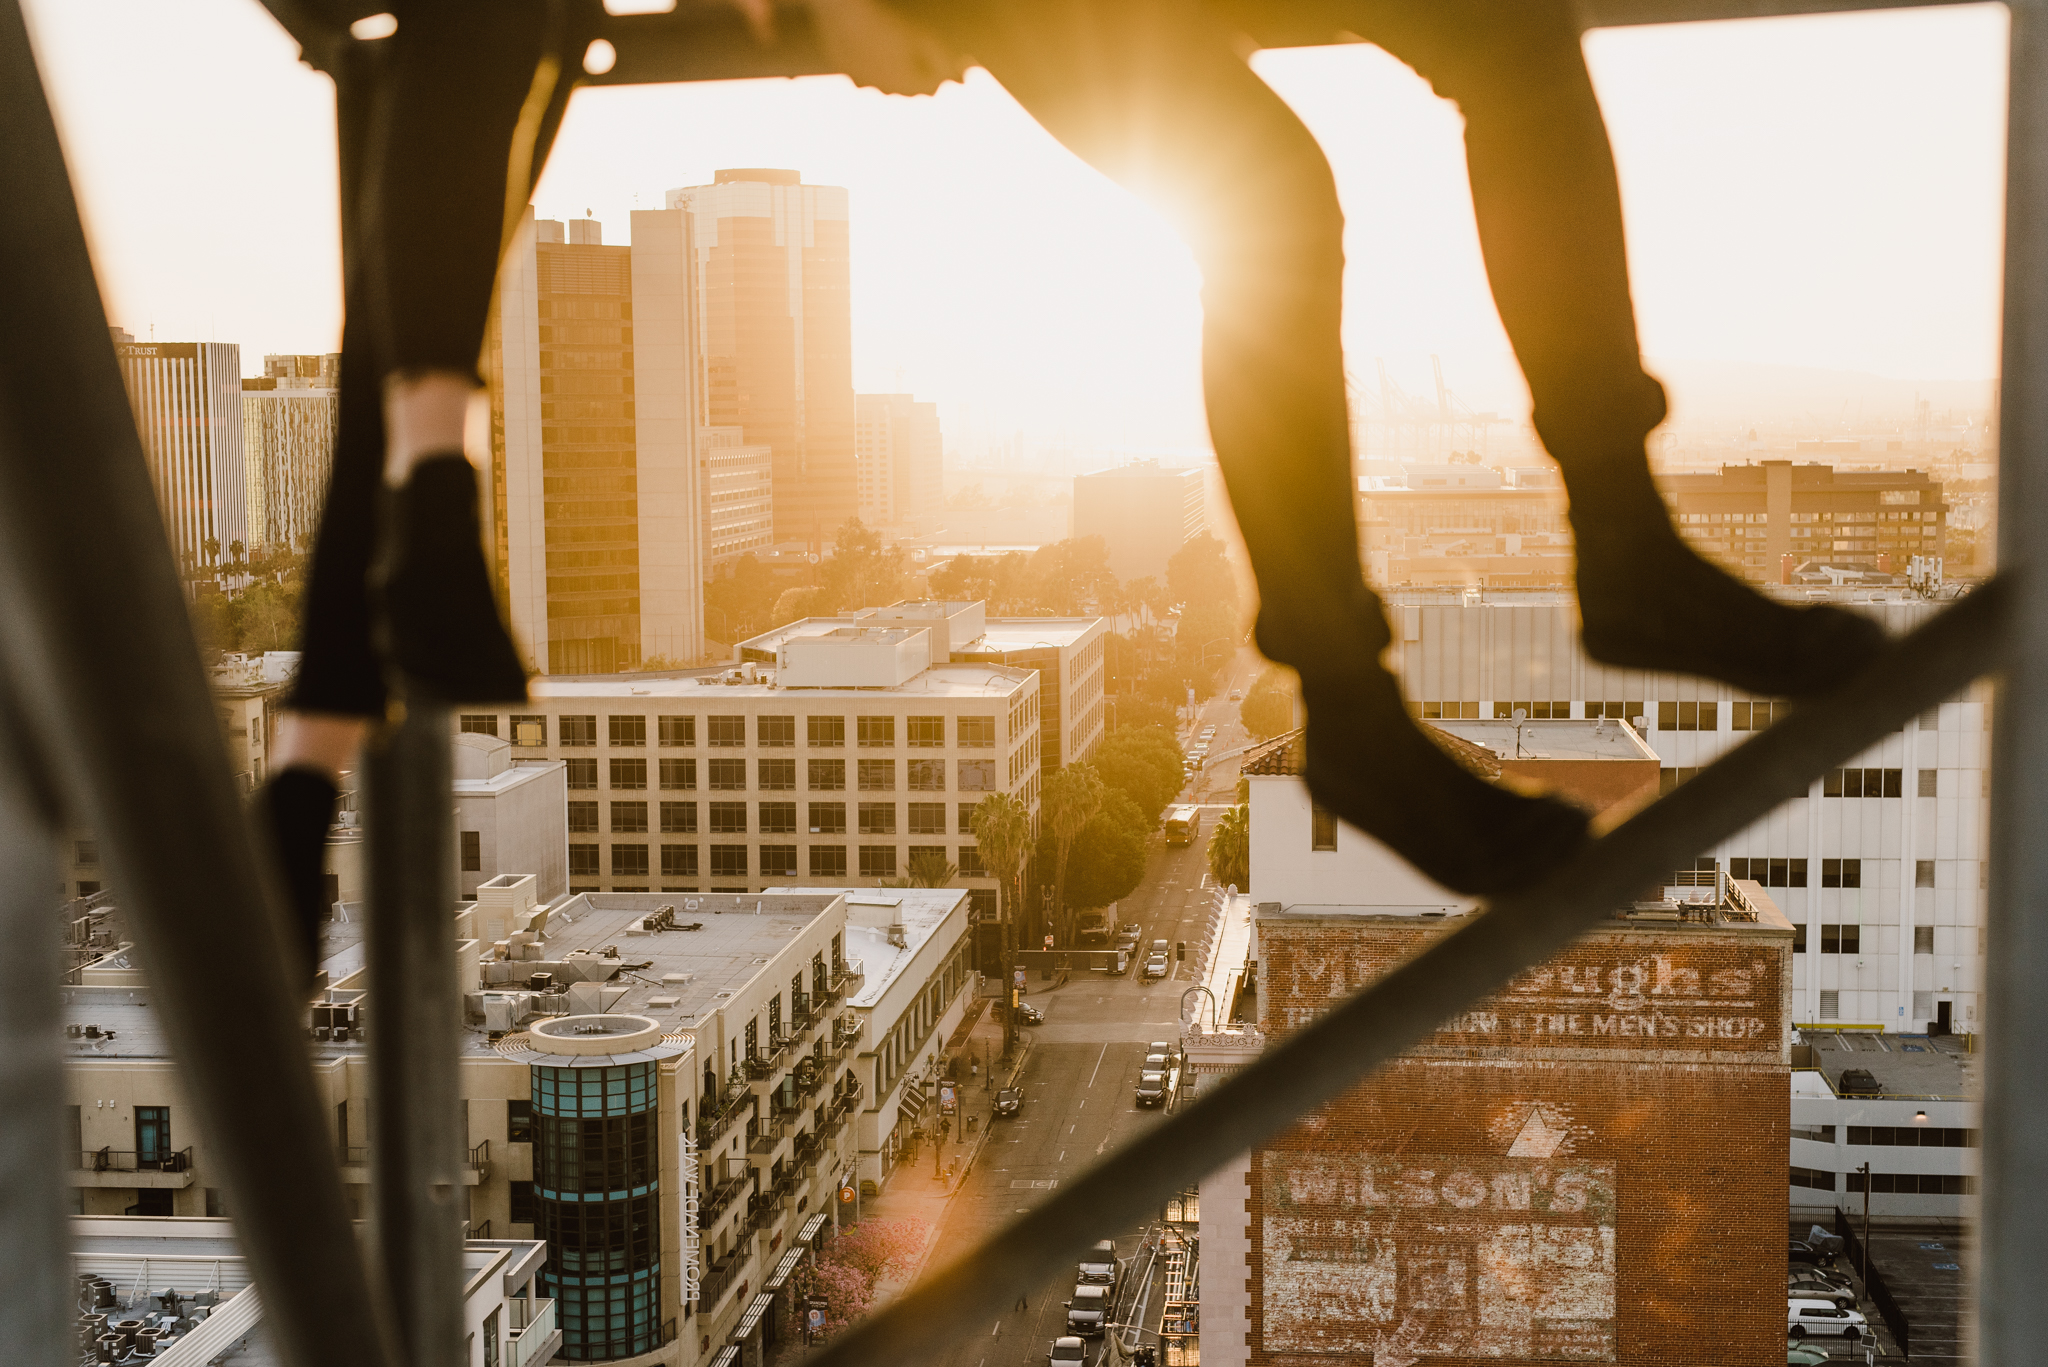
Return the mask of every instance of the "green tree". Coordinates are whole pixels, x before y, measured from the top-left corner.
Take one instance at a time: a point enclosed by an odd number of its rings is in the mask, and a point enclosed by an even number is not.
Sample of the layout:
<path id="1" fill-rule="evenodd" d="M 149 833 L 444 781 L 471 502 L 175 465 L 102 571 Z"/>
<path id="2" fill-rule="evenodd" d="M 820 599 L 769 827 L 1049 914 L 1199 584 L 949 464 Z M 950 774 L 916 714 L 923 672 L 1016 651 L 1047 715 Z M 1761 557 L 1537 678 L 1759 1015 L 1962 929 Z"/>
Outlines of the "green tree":
<path id="1" fill-rule="evenodd" d="M 1067 764 L 1044 781 L 1041 796 L 1041 814 L 1052 841 L 1052 885 L 1055 890 L 1055 933 L 1059 943 L 1073 943 L 1070 911 L 1064 897 L 1067 866 L 1077 836 L 1101 808 L 1106 790 L 1098 773 L 1088 764 Z"/>
<path id="2" fill-rule="evenodd" d="M 1198 699 L 1205 700 L 1214 694 L 1217 673 L 1228 664 L 1239 647 L 1242 632 L 1233 604 L 1211 599 L 1198 601 L 1183 608 L 1174 640 L 1175 681 L 1182 689 L 1193 688 Z M 1184 694 L 1175 701 L 1185 701 Z"/>
<path id="3" fill-rule="evenodd" d="M 1054 615 L 1073 616 L 1100 609 L 1106 596 L 1114 594 L 1118 582 L 1109 567 L 1107 545 L 1099 535 L 1065 540 L 1038 549 L 1027 565 L 1039 608 Z"/>
<path id="4" fill-rule="evenodd" d="M 220 544 L 217 538 L 209 536 L 204 539 L 202 546 L 204 552 L 206 565 L 210 567 L 216 565 L 219 559 Z"/>
<path id="5" fill-rule="evenodd" d="M 1295 725 L 1295 709 L 1296 677 L 1293 671 L 1280 666 L 1268 666 L 1246 695 L 1240 707 L 1240 721 L 1254 740 L 1264 741 L 1292 729 Z"/>
<path id="6" fill-rule="evenodd" d="M 998 793 L 982 798 L 974 807 L 971 822 L 982 864 L 997 882 L 1000 937 L 999 970 L 1005 1002 L 1010 1002 L 1010 967 L 1015 946 L 1014 925 L 1016 903 L 1020 893 L 1017 882 L 1031 838 L 1031 815 L 1024 803 L 1011 794 Z M 1004 1010 L 1005 1054 L 1012 1052 L 1016 1038 L 1015 1013 Z"/>
<path id="7" fill-rule="evenodd" d="M 729 643 L 741 641 L 782 624 L 775 616 L 778 601 L 789 583 L 749 553 L 733 563 L 728 573 L 712 579 L 704 588 L 707 632 L 715 639 Z"/>
<path id="8" fill-rule="evenodd" d="M 1162 810 L 1177 796 L 1186 783 L 1181 751 L 1171 735 L 1156 729 L 1121 728 L 1107 735 L 1090 759 L 1106 785 L 1131 799 L 1143 817 L 1146 830 L 1156 825 Z"/>
<path id="9" fill-rule="evenodd" d="M 1224 543 L 1212 534 L 1206 533 L 1186 543 L 1169 558 L 1167 573 L 1167 586 L 1173 601 L 1184 605 L 1215 604 L 1234 610 L 1238 601 L 1237 580 L 1228 560 Z"/>
<path id="10" fill-rule="evenodd" d="M 836 531 L 833 555 L 819 568 L 823 603 L 828 611 L 846 612 L 865 607 L 885 605 L 902 597 L 906 555 L 901 548 L 884 544 L 879 534 L 866 526 L 856 517 L 847 521 Z"/>
<path id="11" fill-rule="evenodd" d="M 824 590 L 811 587 L 796 587 L 785 590 L 776 601 L 771 616 L 771 627 L 780 626 L 809 617 L 825 615 L 829 610 L 824 600 Z"/>
<path id="12" fill-rule="evenodd" d="M 1129 729 L 1155 729 L 1167 735 L 1170 742 L 1174 724 L 1174 714 L 1172 705 L 1156 697 L 1134 692 L 1128 692 L 1111 696 L 1109 702 L 1112 732 Z"/>
<path id="13" fill-rule="evenodd" d="M 1239 892 L 1249 891 L 1249 809 L 1246 803 L 1241 802 L 1223 813 L 1216 823 L 1207 847 L 1207 862 L 1212 881 L 1218 887 L 1235 886 Z"/>
<path id="14" fill-rule="evenodd" d="M 242 593 L 237 600 L 239 610 L 239 639 L 236 648 L 251 653 L 297 649 L 300 636 L 300 596 L 292 587 L 268 582 L 258 582 Z"/>
<path id="15" fill-rule="evenodd" d="M 881 880 L 881 886 L 904 888 L 938 888 L 947 886 L 959 873 L 957 866 L 947 861 L 942 853 L 920 852 L 911 857 L 906 868 L 907 877 Z"/>
<path id="16" fill-rule="evenodd" d="M 1128 795 L 1109 788 L 1097 813 L 1082 827 L 1073 844 L 1062 891 L 1066 905 L 1075 911 L 1105 907 L 1134 892 L 1144 877 L 1146 854 L 1146 839 L 1152 824 Z"/>

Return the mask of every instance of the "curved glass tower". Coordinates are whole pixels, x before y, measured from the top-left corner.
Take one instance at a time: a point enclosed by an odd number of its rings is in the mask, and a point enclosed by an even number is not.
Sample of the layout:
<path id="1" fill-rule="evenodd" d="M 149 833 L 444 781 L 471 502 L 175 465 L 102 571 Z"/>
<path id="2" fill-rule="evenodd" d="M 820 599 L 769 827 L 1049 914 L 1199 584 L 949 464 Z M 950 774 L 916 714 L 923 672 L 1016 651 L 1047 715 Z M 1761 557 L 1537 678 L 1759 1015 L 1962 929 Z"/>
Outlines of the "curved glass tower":
<path id="1" fill-rule="evenodd" d="M 530 1060 L 536 1236 L 547 1240 L 549 1257 L 540 1275 L 545 1295 L 555 1298 L 565 1361 L 606 1361 L 652 1351 L 661 1345 L 660 1135 L 657 1077 L 660 1059 L 682 1050 L 662 1045 L 652 1023 L 633 1017 L 561 1017 L 536 1030 Z M 555 1053 L 563 1047 L 618 1049 L 607 1053 Z"/>

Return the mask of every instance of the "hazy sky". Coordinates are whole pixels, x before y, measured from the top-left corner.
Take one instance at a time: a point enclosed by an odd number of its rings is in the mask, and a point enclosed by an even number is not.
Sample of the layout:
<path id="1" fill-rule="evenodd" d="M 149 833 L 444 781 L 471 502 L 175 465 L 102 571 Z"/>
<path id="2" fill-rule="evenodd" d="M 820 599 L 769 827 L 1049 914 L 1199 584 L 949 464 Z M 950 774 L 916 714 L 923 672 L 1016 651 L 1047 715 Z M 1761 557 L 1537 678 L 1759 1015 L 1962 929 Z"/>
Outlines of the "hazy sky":
<path id="1" fill-rule="evenodd" d="M 1980 379 L 1996 373 L 2005 11 L 1984 7 L 1602 31 L 1586 44 L 1621 166 L 1642 332 L 1651 355 L 1863 370 L 1906 379 Z M 1060 149 L 984 74 L 928 100 L 891 99 L 832 78 L 579 93 L 536 199 L 542 217 L 597 216 L 610 242 L 626 241 L 629 211 L 725 166 L 782 166 L 851 190 L 856 385 L 909 390 L 947 405 L 949 427 L 1073 434 L 1087 445 L 1200 446 L 1195 268 L 1162 220 Z M 253 0 L 30 0 L 28 8 L 83 198 L 111 318 L 143 336 L 241 342 L 246 371 L 267 351 L 331 351 L 340 336 L 331 91 Z M 1376 48 L 1352 47 L 1262 54 L 1256 66 L 1314 129 L 1331 158 L 1348 211 L 1347 335 L 1355 371 L 1371 378 L 1377 356 L 1412 390 L 1428 385 L 1428 355 L 1442 353 L 1452 385 L 1479 406 L 1513 408 L 1520 400 L 1478 261 L 1456 112 Z"/>

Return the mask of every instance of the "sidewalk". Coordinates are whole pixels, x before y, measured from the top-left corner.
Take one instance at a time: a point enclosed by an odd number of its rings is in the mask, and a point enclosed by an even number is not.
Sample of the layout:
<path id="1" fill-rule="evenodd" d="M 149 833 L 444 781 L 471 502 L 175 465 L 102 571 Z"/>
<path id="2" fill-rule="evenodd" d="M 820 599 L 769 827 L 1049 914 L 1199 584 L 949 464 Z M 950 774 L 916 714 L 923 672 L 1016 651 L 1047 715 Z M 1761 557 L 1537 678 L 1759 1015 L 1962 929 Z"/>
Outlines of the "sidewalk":
<path id="1" fill-rule="evenodd" d="M 960 1111 L 938 1161 L 951 1169 L 952 1177 L 934 1176 L 932 1156 L 921 1149 L 917 1161 L 898 1166 L 879 1195 L 864 1202 L 863 1219 L 921 1219 L 929 1225 L 924 1251 L 903 1274 L 885 1277 L 876 1284 L 875 1304 L 878 1308 L 921 1275 L 936 1243 L 941 1223 L 952 1199 L 966 1181 L 989 1137 L 995 1090 L 1010 1085 L 1027 1061 L 1031 1047 L 1028 1037 L 1021 1040 L 1016 1058 L 992 1079 L 990 1064 L 1002 1054 L 1003 1028 L 992 1010 L 985 1010 L 968 1035 L 961 1053 L 963 1075 L 959 1081 Z M 980 1065 L 980 1076 L 965 1076 L 970 1058 Z"/>

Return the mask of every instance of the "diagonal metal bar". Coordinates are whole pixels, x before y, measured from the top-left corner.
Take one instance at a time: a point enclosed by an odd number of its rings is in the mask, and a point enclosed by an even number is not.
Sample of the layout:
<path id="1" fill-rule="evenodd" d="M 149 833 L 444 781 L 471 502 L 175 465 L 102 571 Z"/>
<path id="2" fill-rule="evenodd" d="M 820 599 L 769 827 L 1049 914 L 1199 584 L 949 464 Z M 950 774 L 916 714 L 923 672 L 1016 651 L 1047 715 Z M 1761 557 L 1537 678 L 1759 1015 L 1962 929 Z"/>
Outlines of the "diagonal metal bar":
<path id="1" fill-rule="evenodd" d="M 1701 771 L 1695 779 L 1623 820 L 1541 885 L 1490 910 L 1274 1046 L 1181 1113 L 1101 1161 L 1042 1205 L 917 1285 L 826 1350 L 819 1367 L 881 1367 L 921 1360 L 988 1323 L 1014 1300 L 1018 1288 L 1039 1285 L 1107 1229 L 1124 1228 L 1157 1208 L 1159 1203 L 1338 1096 L 1427 1035 L 1440 1022 L 1567 946 L 1664 873 L 1807 791 L 1813 778 L 1902 727 L 1909 718 L 1998 667 L 2012 586 L 2000 579 L 1979 590 L 1910 634 L 1836 693 L 1816 700 Z"/>
<path id="2" fill-rule="evenodd" d="M 238 1238 L 261 1289 L 271 1334 L 287 1364 L 386 1363 L 381 1317 L 351 1225 L 323 1098 L 316 1089 L 282 919 L 273 908 L 220 741 L 214 707 L 115 356 L 65 164 L 18 3 L 0 3 L 0 255 L 0 294 L 9 304 L 0 336 L 0 668 L 68 816 L 94 827 L 135 936 L 152 998 L 229 1191 Z M 16 1358 L 35 1345 L 9 1344 Z"/>

